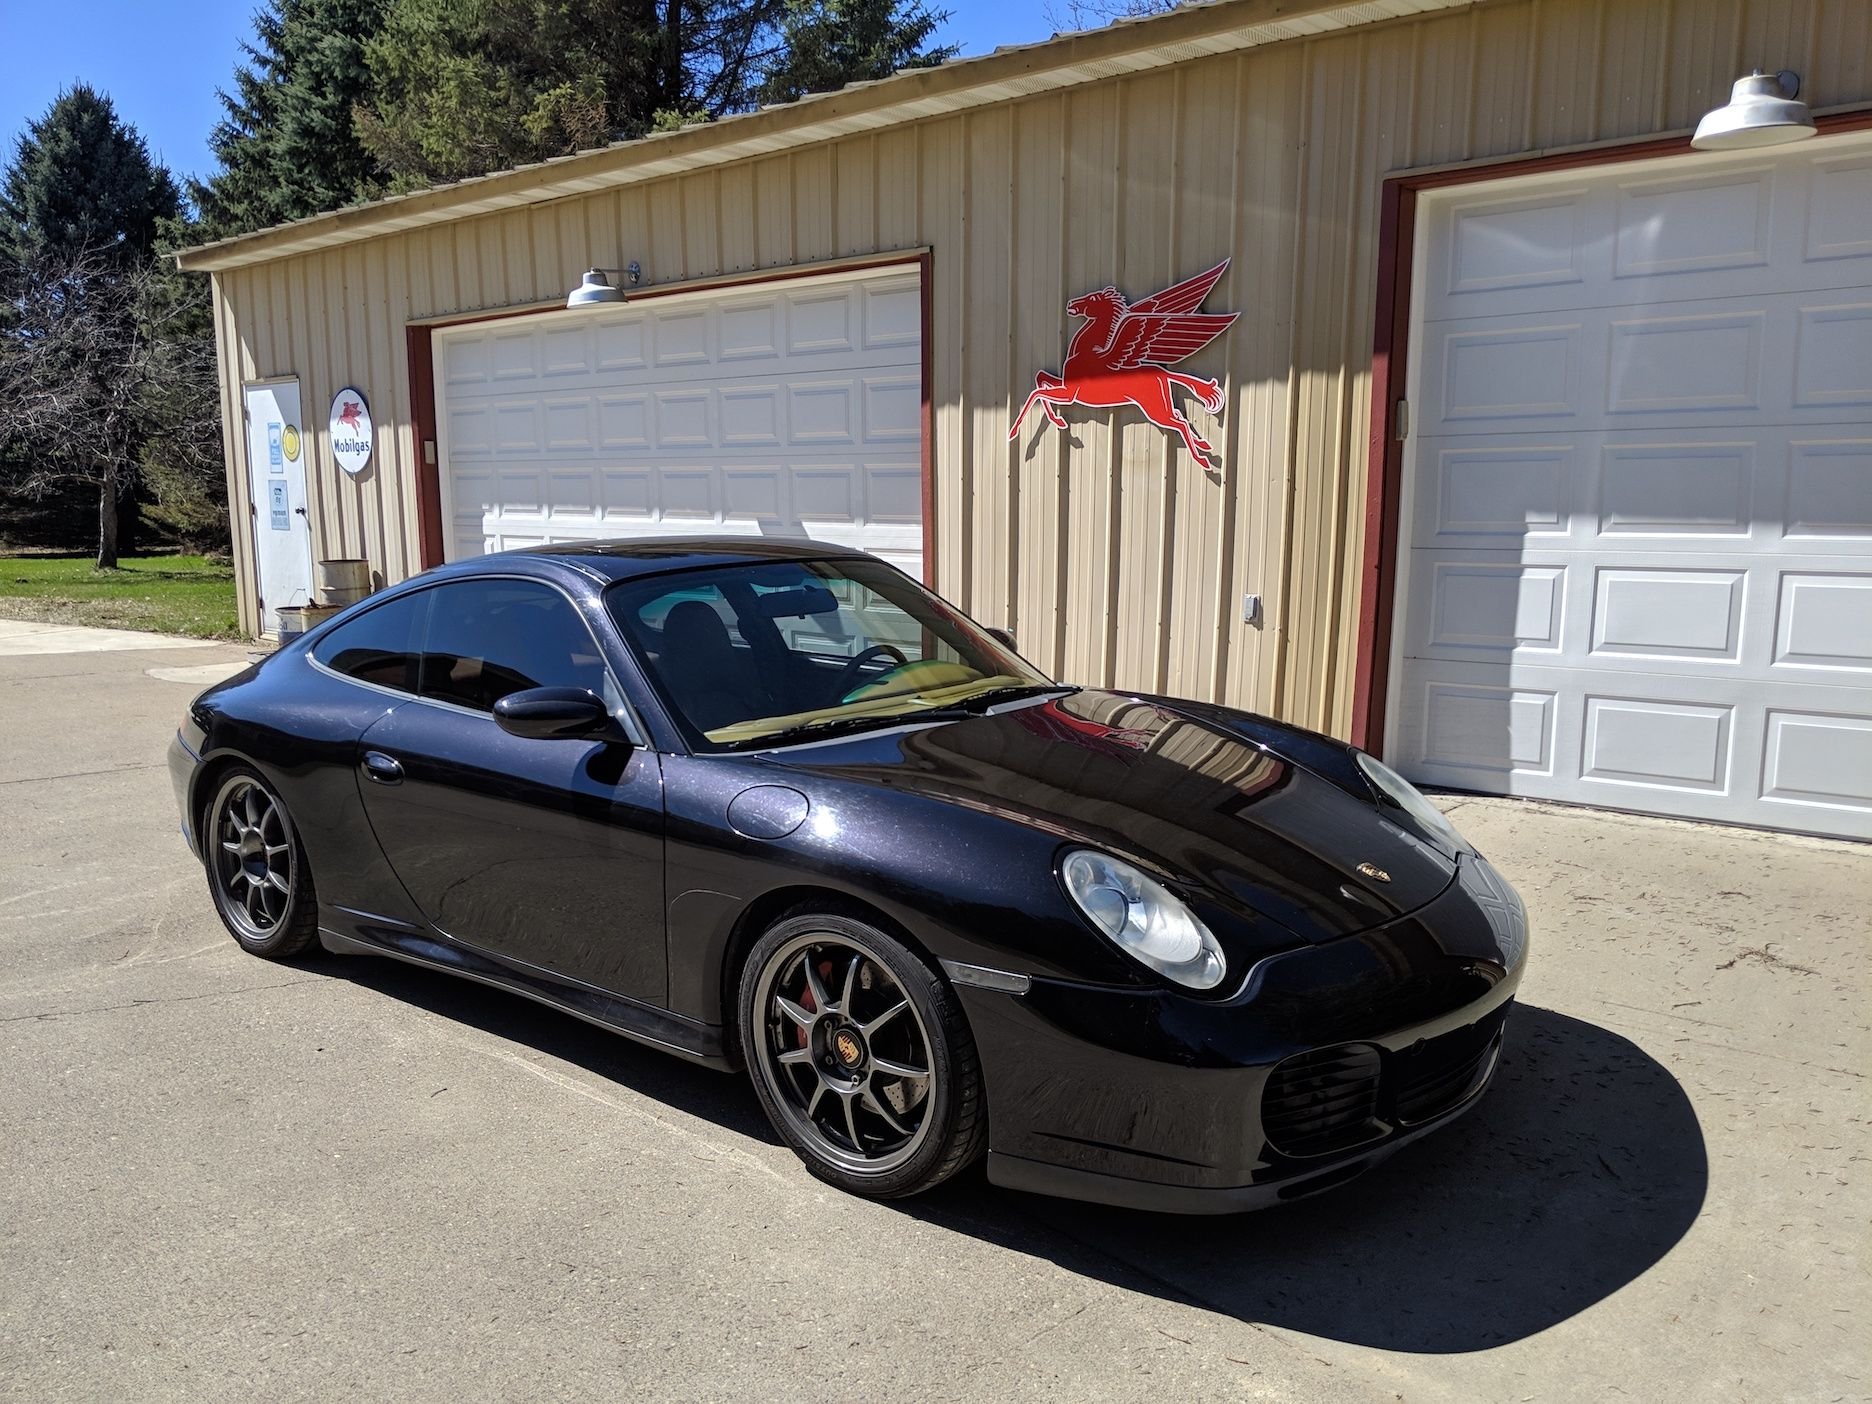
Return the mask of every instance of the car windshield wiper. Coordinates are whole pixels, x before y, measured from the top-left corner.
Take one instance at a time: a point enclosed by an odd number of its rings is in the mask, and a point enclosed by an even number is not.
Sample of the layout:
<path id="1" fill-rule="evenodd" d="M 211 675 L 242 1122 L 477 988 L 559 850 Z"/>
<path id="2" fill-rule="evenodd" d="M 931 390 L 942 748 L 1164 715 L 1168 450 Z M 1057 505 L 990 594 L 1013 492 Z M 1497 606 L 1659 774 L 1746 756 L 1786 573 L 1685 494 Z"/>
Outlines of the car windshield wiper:
<path id="1" fill-rule="evenodd" d="M 852 716 L 827 716 L 804 722 L 756 739 L 755 748 L 798 739 L 924 722 L 949 722 L 975 719 L 983 714 L 985 706 L 1033 695 L 1071 693 L 1079 690 L 1076 686 L 1057 684 L 1020 684 L 995 688 L 955 703 L 900 711 Z"/>
<path id="2" fill-rule="evenodd" d="M 1043 683 L 1002 685 L 968 697 L 953 705 L 979 715 L 990 706 L 1021 698 L 1048 695 L 1066 695 L 1081 690 L 1075 685 Z"/>
<path id="3" fill-rule="evenodd" d="M 757 743 L 762 746 L 808 736 L 819 736 L 827 733 L 848 732 L 927 721 L 939 722 L 969 720 L 980 714 L 951 705 L 914 710 L 846 717 L 834 716 L 820 718 L 798 724 L 759 738 Z"/>

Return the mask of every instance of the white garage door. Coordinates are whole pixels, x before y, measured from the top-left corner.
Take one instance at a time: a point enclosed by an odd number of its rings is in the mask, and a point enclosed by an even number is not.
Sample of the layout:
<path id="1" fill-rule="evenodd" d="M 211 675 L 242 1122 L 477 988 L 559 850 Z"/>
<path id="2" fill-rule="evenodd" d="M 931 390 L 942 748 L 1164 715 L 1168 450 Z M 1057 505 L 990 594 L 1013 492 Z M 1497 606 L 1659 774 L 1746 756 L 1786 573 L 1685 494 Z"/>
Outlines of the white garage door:
<path id="1" fill-rule="evenodd" d="M 1733 157 L 1704 155 L 1461 188 L 1420 205 L 1405 526 L 1389 748 L 1407 774 L 1438 784 L 1822 833 L 1872 838 L 1872 139 L 1855 135 Z"/>
<path id="2" fill-rule="evenodd" d="M 921 323 L 919 275 L 915 271 L 805 279 L 479 323 L 437 332 L 436 379 L 448 559 L 547 542 L 720 532 L 810 537 L 874 551 L 921 579 Z"/>

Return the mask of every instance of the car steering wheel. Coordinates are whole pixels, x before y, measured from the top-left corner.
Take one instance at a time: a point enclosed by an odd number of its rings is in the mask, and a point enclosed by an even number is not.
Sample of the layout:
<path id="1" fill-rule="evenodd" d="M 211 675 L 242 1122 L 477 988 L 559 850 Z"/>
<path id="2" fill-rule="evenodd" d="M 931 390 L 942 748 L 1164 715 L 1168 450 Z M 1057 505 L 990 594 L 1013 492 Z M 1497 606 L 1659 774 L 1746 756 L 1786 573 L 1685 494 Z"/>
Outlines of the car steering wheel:
<path id="1" fill-rule="evenodd" d="M 841 702 L 849 700 L 847 694 L 856 689 L 856 678 L 863 665 L 876 657 L 894 656 L 898 666 L 905 666 L 909 661 L 901 649 L 892 644 L 881 644 L 868 647 L 850 659 L 841 671 L 836 684 L 836 692 Z"/>

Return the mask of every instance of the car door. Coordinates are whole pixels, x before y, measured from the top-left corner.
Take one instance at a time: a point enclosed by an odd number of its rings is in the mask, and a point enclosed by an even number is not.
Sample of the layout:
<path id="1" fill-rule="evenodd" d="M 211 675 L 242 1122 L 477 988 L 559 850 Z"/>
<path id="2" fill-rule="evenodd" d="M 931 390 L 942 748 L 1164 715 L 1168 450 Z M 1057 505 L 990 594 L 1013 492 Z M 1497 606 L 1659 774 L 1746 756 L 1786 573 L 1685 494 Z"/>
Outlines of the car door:
<path id="1" fill-rule="evenodd" d="M 542 580 L 478 576 L 429 589 L 416 699 L 381 719 L 363 735 L 358 783 L 372 828 L 394 870 L 427 919 L 445 936 L 474 949 L 648 1003 L 665 1003 L 662 780 L 658 755 L 641 745 L 513 737 L 497 724 L 490 711 L 501 695 L 537 686 L 587 687 L 622 709 L 622 697 L 584 620 L 567 595 Z"/>

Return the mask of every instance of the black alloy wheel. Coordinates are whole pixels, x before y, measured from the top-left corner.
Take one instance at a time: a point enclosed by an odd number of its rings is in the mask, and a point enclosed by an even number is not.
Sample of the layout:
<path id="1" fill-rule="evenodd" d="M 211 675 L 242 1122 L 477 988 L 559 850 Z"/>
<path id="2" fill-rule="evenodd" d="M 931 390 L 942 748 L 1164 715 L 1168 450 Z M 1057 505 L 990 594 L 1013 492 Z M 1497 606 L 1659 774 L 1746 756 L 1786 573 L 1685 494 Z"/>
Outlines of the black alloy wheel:
<path id="1" fill-rule="evenodd" d="M 864 922 L 832 914 L 804 914 L 782 920 L 757 943 L 742 971 L 739 1008 L 743 1052 L 764 1108 L 779 1134 L 817 1176 L 849 1192 L 876 1197 L 900 1197 L 930 1189 L 975 1159 L 986 1138 L 985 1102 L 975 1046 L 954 994 L 930 964 L 895 938 Z"/>
<path id="2" fill-rule="evenodd" d="M 281 960 L 302 953 L 316 941 L 316 905 L 309 868 L 283 802 L 254 771 L 241 766 L 223 777 L 209 806 L 203 836 L 208 880 L 218 914 L 242 948 L 253 954 Z"/>

